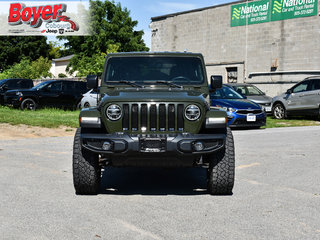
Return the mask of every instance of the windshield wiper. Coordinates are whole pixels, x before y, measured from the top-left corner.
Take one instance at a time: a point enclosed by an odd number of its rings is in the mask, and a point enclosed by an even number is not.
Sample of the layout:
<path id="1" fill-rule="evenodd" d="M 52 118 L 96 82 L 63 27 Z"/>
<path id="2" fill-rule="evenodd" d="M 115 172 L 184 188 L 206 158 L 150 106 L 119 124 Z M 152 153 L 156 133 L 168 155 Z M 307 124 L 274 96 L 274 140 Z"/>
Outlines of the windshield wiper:
<path id="1" fill-rule="evenodd" d="M 156 83 L 163 84 L 170 86 L 170 87 L 183 88 L 181 85 L 175 84 L 175 83 L 163 80 L 157 80 Z"/>
<path id="2" fill-rule="evenodd" d="M 122 83 L 136 87 L 140 88 L 144 88 L 144 86 L 138 84 L 132 81 L 124 80 L 120 80 L 118 81 L 106 81 L 106 83 Z"/>

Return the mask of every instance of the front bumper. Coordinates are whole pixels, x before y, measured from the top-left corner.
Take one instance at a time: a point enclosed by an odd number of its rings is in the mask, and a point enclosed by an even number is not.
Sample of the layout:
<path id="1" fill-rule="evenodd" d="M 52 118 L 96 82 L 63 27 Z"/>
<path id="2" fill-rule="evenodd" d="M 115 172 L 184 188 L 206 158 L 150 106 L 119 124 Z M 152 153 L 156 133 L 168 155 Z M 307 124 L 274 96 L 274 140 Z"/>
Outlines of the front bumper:
<path id="1" fill-rule="evenodd" d="M 268 103 L 259 103 L 259 104 L 262 109 L 263 110 L 268 114 L 270 114 L 272 112 L 271 103 L 272 102 Z"/>
<path id="2" fill-rule="evenodd" d="M 266 124 L 266 113 L 256 114 L 255 116 L 256 120 L 254 121 L 248 121 L 247 116 L 247 115 L 240 114 L 234 113 L 228 113 L 228 125 L 231 127 L 258 127 L 265 126 Z"/>
<path id="3" fill-rule="evenodd" d="M 12 95 L 9 96 L 5 95 L 4 97 L 4 101 L 5 105 L 9 105 L 18 106 L 20 105 L 20 101 L 18 101 L 22 99 L 22 97 L 20 96 L 14 95 L 10 96 Z"/>
<path id="4" fill-rule="evenodd" d="M 82 147 L 88 150 L 111 158 L 124 156 L 128 157 L 147 156 L 154 155 L 158 158 L 162 158 L 165 156 L 175 157 L 188 156 L 199 156 L 212 153 L 222 148 L 225 144 L 226 134 L 192 134 L 188 133 L 168 134 L 129 134 L 120 132 L 122 133 L 106 134 L 93 134 L 81 133 L 81 139 Z M 200 142 L 203 143 L 204 149 L 196 151 L 195 143 Z M 108 151 L 103 148 L 105 143 L 111 147 Z"/>

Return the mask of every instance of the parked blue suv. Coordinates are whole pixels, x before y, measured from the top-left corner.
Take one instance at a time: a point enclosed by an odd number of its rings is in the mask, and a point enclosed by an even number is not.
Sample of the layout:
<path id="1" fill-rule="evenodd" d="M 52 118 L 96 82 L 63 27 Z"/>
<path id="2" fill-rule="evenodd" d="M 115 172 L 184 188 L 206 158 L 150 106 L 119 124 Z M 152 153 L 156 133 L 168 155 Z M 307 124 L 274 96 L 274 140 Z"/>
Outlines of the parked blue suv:
<path id="1" fill-rule="evenodd" d="M 264 110 L 257 104 L 247 99 L 243 96 L 238 93 L 231 88 L 223 84 L 223 87 L 214 91 L 210 93 L 211 105 L 212 107 L 216 107 L 224 109 L 227 113 L 228 117 L 228 125 L 231 127 L 251 127 L 258 128 L 266 124 L 266 114 Z"/>

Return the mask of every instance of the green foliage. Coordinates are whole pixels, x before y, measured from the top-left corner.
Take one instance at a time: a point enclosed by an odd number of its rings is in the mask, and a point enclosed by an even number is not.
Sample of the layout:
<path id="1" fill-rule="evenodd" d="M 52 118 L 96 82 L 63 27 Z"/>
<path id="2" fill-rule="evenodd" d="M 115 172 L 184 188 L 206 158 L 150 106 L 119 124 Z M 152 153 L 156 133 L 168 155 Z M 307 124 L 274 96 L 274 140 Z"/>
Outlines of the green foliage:
<path id="1" fill-rule="evenodd" d="M 51 67 L 51 61 L 46 58 L 40 57 L 40 58 L 32 62 L 29 61 L 31 60 L 25 59 L 21 60 L 20 63 L 14 64 L 11 68 L 6 70 L 2 73 L 0 75 L 0 79 L 11 78 L 25 78 L 32 79 L 51 77 L 52 75 L 49 71 Z"/>
<path id="2" fill-rule="evenodd" d="M 45 57 L 49 57 L 49 48 L 46 42 L 46 37 L 42 36 L 0 36 L 0 73 L 7 69 L 8 69 L 13 65 L 20 62 L 23 58 L 30 61 L 33 61 L 39 58 L 40 56 Z"/>
<path id="3" fill-rule="evenodd" d="M 63 47 L 58 44 L 57 42 L 51 41 L 49 43 L 49 59 L 56 59 L 61 57 L 63 52 Z"/>
<path id="4" fill-rule="evenodd" d="M 75 72 L 78 77 L 86 76 L 90 74 L 101 75 L 102 73 L 106 54 L 112 52 L 147 51 L 149 50 L 142 39 L 143 31 L 135 31 L 134 29 L 137 25 L 137 21 L 133 21 L 130 16 L 130 12 L 126 8 L 122 8 L 120 3 L 116 4 L 112 1 L 96 0 L 98 1 L 90 1 L 91 21 L 90 27 L 92 32 L 90 36 L 60 36 L 57 38 L 67 40 L 65 46 L 64 55 L 74 54 L 66 70 L 71 74 Z"/>
<path id="5" fill-rule="evenodd" d="M 67 71 L 72 74 L 77 71 L 76 77 L 84 77 L 91 74 L 101 76 L 102 74 L 104 64 L 106 55 L 109 53 L 113 53 L 118 51 L 119 46 L 114 44 L 110 44 L 107 53 L 103 53 L 95 54 L 91 57 L 80 54 L 76 54 L 71 60 L 67 68 Z"/>
<path id="6" fill-rule="evenodd" d="M 63 73 L 59 73 L 58 76 L 60 78 L 66 78 L 68 76 Z"/>
<path id="7" fill-rule="evenodd" d="M 130 13 L 126 8 L 122 8 L 120 3 L 116 4 L 112 1 L 104 1 L 99 0 L 95 1 L 90 1 L 91 19 L 91 26 L 92 32 L 90 36 L 60 36 L 59 39 L 65 39 L 68 41 L 65 45 L 69 52 L 66 54 L 80 54 L 84 56 L 91 56 L 102 53 L 106 53 L 110 45 L 117 45 L 118 47 L 117 51 L 123 52 L 136 51 L 149 51 L 142 38 L 143 34 L 143 31 L 135 31 L 134 29 L 137 25 L 138 22 L 131 20 Z"/>

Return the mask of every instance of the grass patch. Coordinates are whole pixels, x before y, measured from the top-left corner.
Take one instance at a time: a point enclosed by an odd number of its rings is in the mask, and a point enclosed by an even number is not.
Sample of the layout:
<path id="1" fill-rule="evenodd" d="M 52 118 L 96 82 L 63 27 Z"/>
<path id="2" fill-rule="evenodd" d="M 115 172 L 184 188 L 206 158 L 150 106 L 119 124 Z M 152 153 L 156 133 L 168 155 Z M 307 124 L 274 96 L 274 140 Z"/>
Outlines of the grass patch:
<path id="1" fill-rule="evenodd" d="M 8 107 L 0 106 L 0 123 L 8 123 L 13 125 L 22 124 L 33 126 L 37 126 L 51 128 L 56 128 L 60 126 L 65 126 L 75 128 L 79 126 L 78 120 L 79 112 L 81 111 L 68 111 L 57 109 L 41 109 L 34 111 L 22 111 L 18 109 L 13 109 Z"/>
<path id="2" fill-rule="evenodd" d="M 268 128 L 285 127 L 289 127 L 308 126 L 320 126 L 320 122 L 318 118 L 318 120 L 305 118 L 300 117 L 287 119 L 281 120 L 275 119 L 271 117 L 267 117 L 267 119 L 266 126 L 263 128 Z"/>
<path id="3" fill-rule="evenodd" d="M 80 110 L 74 111 L 67 111 L 59 109 L 41 109 L 34 111 L 22 111 L 18 109 L 13 109 L 8 107 L 0 106 L 0 123 L 8 123 L 13 125 L 22 124 L 33 126 L 37 126 L 51 128 L 55 128 L 60 126 L 64 126 L 72 128 L 79 127 L 78 118 Z M 267 121 L 265 128 L 287 127 L 306 126 L 320 126 L 320 120 L 316 120 L 300 118 L 295 118 L 282 120 L 278 120 L 268 116 Z M 72 129 L 66 129 L 66 131 L 72 131 Z"/>

